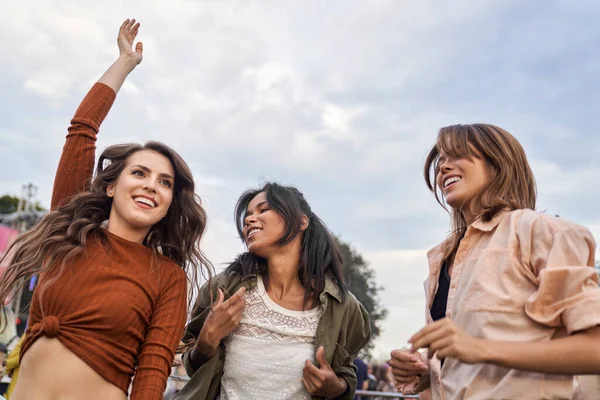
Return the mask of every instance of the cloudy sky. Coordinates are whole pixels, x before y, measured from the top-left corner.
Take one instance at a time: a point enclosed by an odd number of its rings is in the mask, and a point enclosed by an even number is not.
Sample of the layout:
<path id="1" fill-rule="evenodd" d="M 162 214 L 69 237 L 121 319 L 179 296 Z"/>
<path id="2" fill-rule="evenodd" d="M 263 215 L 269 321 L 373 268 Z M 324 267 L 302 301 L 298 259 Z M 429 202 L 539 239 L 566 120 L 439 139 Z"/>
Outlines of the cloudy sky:
<path id="1" fill-rule="evenodd" d="M 130 75 L 100 133 L 98 149 L 120 142 L 161 140 L 178 150 L 191 166 L 210 219 L 203 249 L 219 265 L 244 249 L 235 234 L 231 211 L 240 192 L 270 179 L 298 186 L 331 230 L 350 243 L 371 263 L 384 290 L 381 297 L 390 312 L 376 349 L 382 358 L 424 324 L 423 279 L 427 276 L 426 250 L 442 240 L 449 229 L 448 218 L 427 190 L 422 179 L 422 163 L 441 125 L 490 121 L 512 132 L 524 144 L 538 181 L 540 195 L 539 208 L 581 223 L 600 236 L 598 136 L 595 119 L 600 108 L 599 2 L 595 0 L 565 1 L 400 0 L 264 1 L 103 0 L 89 1 L 0 1 L 0 174 L 1 192 L 18 196 L 22 184 L 32 182 L 39 187 L 39 201 L 49 206 L 53 176 L 69 121 L 85 92 L 117 56 L 116 33 L 123 19 L 133 16 L 142 22 L 139 39 L 144 42 L 144 62 Z"/>

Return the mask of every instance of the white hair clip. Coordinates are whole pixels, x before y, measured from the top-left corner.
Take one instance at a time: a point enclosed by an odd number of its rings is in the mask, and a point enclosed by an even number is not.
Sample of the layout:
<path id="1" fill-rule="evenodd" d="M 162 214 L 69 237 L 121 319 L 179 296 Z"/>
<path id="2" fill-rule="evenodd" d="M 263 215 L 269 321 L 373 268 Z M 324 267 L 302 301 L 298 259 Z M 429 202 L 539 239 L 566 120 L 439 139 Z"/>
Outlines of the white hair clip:
<path id="1" fill-rule="evenodd" d="M 112 164 L 112 160 L 108 159 L 104 159 L 102 164 L 102 168 L 103 170 L 105 169 Z"/>

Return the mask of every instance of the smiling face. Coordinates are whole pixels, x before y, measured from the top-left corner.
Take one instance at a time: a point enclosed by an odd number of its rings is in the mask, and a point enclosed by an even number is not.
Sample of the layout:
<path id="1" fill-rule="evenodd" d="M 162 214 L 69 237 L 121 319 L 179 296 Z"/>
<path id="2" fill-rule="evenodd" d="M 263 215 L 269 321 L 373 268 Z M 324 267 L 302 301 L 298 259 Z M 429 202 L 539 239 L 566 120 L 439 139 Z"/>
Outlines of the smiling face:
<path id="1" fill-rule="evenodd" d="M 489 180 L 488 168 L 483 158 L 477 155 L 471 158 L 467 156 L 458 158 L 450 156 L 440 151 L 436 180 L 436 184 L 444 196 L 447 204 L 454 209 L 460 209 L 465 213 L 469 213 L 473 211 L 473 200 L 482 193 L 488 184 Z"/>
<path id="2" fill-rule="evenodd" d="M 174 175 L 174 169 L 168 158 L 157 152 L 150 150 L 141 150 L 131 155 L 127 160 L 126 165 L 115 184 L 107 187 L 107 195 L 113 198 L 108 227 L 109 231 L 128 240 L 142 242 L 151 227 L 165 217 L 173 199 Z"/>
<path id="3" fill-rule="evenodd" d="M 534 176 L 523 148 L 516 138 L 504 129 L 491 124 L 477 123 L 451 125 L 440 128 L 435 145 L 431 149 L 425 160 L 423 172 L 426 184 L 442 207 L 451 212 L 452 245 L 447 248 L 444 258 L 452 257 L 464 233 L 476 218 L 481 217 L 483 221 L 489 221 L 501 210 L 536 209 L 537 190 Z"/>
<path id="4" fill-rule="evenodd" d="M 278 212 L 271 208 L 267 200 L 266 192 L 260 192 L 249 203 L 246 210 L 246 216 L 244 220 L 243 237 L 249 252 L 263 258 L 267 258 L 272 251 L 280 247 L 279 242 L 285 231 L 285 222 Z"/>

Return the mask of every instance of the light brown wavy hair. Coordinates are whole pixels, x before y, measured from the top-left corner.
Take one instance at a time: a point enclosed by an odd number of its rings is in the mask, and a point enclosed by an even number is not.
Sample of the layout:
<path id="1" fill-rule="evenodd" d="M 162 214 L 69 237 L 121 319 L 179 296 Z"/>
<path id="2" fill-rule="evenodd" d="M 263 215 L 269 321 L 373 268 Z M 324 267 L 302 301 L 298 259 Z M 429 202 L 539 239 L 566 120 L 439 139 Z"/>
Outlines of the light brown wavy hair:
<path id="1" fill-rule="evenodd" d="M 513 210 L 520 209 L 535 209 L 537 193 L 536 182 L 525 153 L 517 139 L 504 129 L 490 124 L 477 123 L 475 124 L 462 124 L 443 127 L 439 131 L 436 143 L 427 156 L 424 167 L 424 175 L 427 186 L 433 192 L 438 203 L 448 211 L 442 194 L 436 184 L 436 178 L 439 171 L 439 160 L 441 151 L 453 158 L 483 159 L 488 170 L 489 181 L 486 188 L 471 202 L 478 207 L 478 215 L 484 221 L 490 221 L 498 211 L 505 209 Z M 452 263 L 460 241 L 464 236 L 468 226 L 461 210 L 456 208 L 450 211 L 452 227 L 451 233 L 452 241 L 445 251 L 443 260 Z"/>
<path id="2" fill-rule="evenodd" d="M 113 199 L 106 195 L 107 187 L 116 183 L 130 156 L 135 153 L 144 150 L 154 151 L 166 157 L 171 163 L 175 172 L 172 202 L 168 210 L 167 216 L 152 226 L 143 243 L 147 247 L 153 250 L 155 255 L 162 254 L 176 263 L 185 271 L 188 278 L 190 290 L 188 299 L 191 306 L 192 291 L 197 291 L 199 284 L 199 274 L 210 280 L 214 269 L 198 245 L 206 227 L 207 215 L 196 192 L 192 174 L 186 163 L 174 150 L 162 143 L 152 141 L 143 145 L 135 144 L 121 144 L 108 147 L 98 159 L 96 176 L 92 181 L 88 190 L 75 195 L 64 204 L 57 207 L 45 216 L 34 228 L 18 237 L 4 256 L 15 254 L 0 281 L 0 307 L 15 289 L 20 290 L 27 281 L 35 275 L 52 270 L 52 278 L 45 281 L 39 289 L 41 298 L 45 288 L 60 278 L 64 269 L 68 268 L 68 261 L 84 251 L 88 239 L 92 234 L 105 238 L 102 225 L 109 217 Z M 0 327 L 1 332 L 6 327 Z"/>

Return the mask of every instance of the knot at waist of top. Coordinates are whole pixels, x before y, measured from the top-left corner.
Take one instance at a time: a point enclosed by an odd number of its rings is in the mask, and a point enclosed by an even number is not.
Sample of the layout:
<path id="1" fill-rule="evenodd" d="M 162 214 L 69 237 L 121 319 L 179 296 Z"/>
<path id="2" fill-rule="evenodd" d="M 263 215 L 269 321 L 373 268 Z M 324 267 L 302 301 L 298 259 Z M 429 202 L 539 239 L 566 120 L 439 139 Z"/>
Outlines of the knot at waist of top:
<path id="1" fill-rule="evenodd" d="M 58 336 L 60 332 L 60 325 L 59 321 L 57 317 L 52 315 L 44 317 L 40 322 L 33 324 L 32 329 L 34 334 L 41 334 L 45 336 L 50 338 L 54 338 Z"/>

